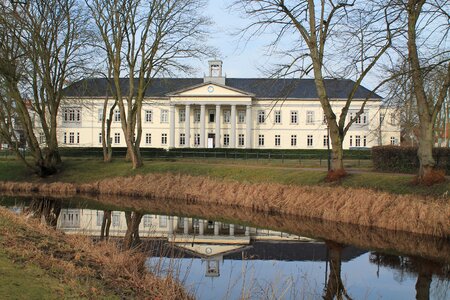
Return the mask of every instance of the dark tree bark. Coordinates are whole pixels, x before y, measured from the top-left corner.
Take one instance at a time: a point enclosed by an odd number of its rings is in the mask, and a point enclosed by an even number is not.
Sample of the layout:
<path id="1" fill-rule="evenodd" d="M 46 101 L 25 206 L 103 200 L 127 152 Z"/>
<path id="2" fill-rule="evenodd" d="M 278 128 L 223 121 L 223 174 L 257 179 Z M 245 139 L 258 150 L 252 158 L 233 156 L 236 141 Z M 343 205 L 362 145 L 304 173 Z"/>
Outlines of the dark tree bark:
<path id="1" fill-rule="evenodd" d="M 111 214 L 112 214 L 110 210 L 104 210 L 103 214 L 103 218 L 101 228 L 101 234 L 100 239 L 102 240 L 106 238 L 108 241 L 109 237 L 109 232 L 111 224 Z"/>
<path id="2" fill-rule="evenodd" d="M 123 244 L 125 249 L 130 249 L 135 247 L 140 244 L 139 227 L 140 224 L 143 216 L 143 214 L 138 212 L 133 212 L 127 211 L 126 213 L 125 211 L 125 215 L 127 226 L 127 230 L 125 235 Z"/>

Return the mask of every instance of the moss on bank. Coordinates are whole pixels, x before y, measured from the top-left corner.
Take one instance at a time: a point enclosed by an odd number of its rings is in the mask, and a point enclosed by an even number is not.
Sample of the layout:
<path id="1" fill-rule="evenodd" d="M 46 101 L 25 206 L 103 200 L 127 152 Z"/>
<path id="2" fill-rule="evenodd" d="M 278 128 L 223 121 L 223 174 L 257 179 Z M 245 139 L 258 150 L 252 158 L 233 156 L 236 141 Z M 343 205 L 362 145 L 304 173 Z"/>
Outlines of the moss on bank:
<path id="1" fill-rule="evenodd" d="M 324 170 L 302 169 L 296 165 L 274 166 L 262 165 L 243 160 L 231 160 L 225 164 L 221 161 L 211 161 L 200 159 L 196 161 L 190 160 L 151 160 L 145 161 L 144 166 L 137 170 L 132 170 L 130 164 L 123 160 L 117 159 L 111 163 L 104 163 L 98 159 L 65 159 L 63 167 L 60 173 L 45 179 L 41 179 L 29 172 L 20 162 L 12 160 L 0 160 L 0 181 L 54 182 L 85 183 L 102 180 L 108 178 L 149 174 L 156 173 L 166 173 L 199 176 L 206 176 L 215 179 L 248 183 L 275 183 L 302 186 L 328 186 L 322 182 L 327 174 Z M 409 175 L 389 174 L 365 172 L 356 172 L 347 177 L 339 184 L 345 187 L 364 188 L 398 194 L 413 194 L 417 195 L 441 197 L 450 191 L 450 182 L 439 184 L 432 187 L 417 186 L 412 184 L 413 176 Z"/>

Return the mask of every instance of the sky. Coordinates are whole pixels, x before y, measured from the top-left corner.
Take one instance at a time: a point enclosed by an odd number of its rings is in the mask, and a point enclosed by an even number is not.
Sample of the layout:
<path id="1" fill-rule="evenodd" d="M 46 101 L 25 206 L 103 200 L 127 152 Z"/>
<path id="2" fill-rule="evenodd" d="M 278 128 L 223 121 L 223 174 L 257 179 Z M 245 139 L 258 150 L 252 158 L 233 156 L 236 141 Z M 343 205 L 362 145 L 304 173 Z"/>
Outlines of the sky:
<path id="1" fill-rule="evenodd" d="M 204 14 L 210 17 L 214 23 L 211 28 L 211 32 L 209 40 L 210 45 L 218 49 L 219 55 L 215 58 L 223 60 L 224 71 L 228 77 L 250 78 L 255 77 L 264 77 L 258 70 L 258 66 L 263 63 L 269 60 L 264 54 L 264 45 L 269 41 L 268 39 L 260 38 L 251 41 L 246 45 L 239 43 L 239 38 L 232 33 L 239 32 L 239 28 L 245 27 L 246 21 L 235 11 L 231 11 L 226 7 L 233 1 L 229 0 L 209 0 L 208 5 L 205 9 Z M 208 71 L 208 63 L 205 61 L 196 65 L 199 70 L 196 76 L 201 76 Z"/>

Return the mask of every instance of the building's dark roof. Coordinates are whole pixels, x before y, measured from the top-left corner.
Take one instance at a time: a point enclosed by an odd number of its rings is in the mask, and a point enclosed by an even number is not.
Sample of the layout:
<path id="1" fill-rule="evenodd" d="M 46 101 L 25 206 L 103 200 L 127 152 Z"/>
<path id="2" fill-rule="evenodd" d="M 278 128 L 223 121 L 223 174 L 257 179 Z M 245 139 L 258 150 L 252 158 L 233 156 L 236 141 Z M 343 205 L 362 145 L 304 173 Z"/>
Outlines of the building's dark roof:
<path id="1" fill-rule="evenodd" d="M 254 94 L 258 98 L 281 99 L 318 99 L 314 79 L 263 79 L 241 78 L 227 78 L 225 85 L 245 92 Z M 194 86 L 199 85 L 203 83 L 203 78 L 155 78 L 145 94 L 146 97 L 162 97 L 168 94 Z M 104 78 L 89 78 L 74 83 L 67 87 L 64 92 L 67 97 L 104 97 L 111 93 L 108 89 L 108 81 Z M 354 84 L 354 81 L 345 79 L 326 79 L 325 83 L 328 95 L 332 99 L 343 99 L 347 98 Z M 361 86 L 357 90 L 354 98 L 361 99 L 368 97 L 374 99 L 381 99 L 381 97 L 374 92 L 371 96 L 371 91 Z M 129 80 L 123 77 L 120 82 L 124 96 L 128 93 Z"/>

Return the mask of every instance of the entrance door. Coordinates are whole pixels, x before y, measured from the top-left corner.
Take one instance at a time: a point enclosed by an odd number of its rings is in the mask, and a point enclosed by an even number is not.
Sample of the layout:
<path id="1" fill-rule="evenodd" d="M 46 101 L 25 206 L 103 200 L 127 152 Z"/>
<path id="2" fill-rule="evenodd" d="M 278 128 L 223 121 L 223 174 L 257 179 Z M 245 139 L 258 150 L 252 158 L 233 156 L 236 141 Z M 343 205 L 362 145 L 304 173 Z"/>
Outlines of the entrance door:
<path id="1" fill-rule="evenodd" d="M 215 148 L 215 134 L 211 133 L 209 133 L 208 136 L 207 148 Z"/>

